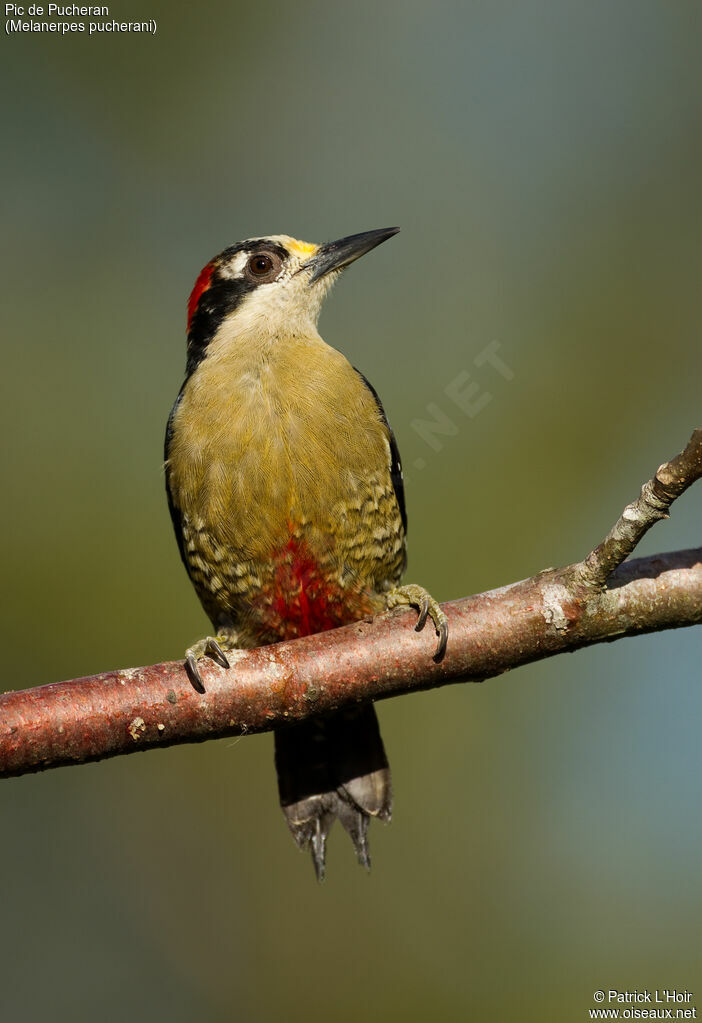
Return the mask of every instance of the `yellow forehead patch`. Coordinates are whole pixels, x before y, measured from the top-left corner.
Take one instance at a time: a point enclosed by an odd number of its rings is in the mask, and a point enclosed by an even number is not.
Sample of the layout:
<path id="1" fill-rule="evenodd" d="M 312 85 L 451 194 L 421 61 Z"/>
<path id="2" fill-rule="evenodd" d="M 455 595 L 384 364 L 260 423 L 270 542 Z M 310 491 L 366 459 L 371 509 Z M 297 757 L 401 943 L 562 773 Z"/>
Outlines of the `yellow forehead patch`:
<path id="1" fill-rule="evenodd" d="M 288 246 L 291 252 L 301 258 L 308 258 L 314 254 L 318 247 L 318 245 L 295 239 L 289 237 Z"/>

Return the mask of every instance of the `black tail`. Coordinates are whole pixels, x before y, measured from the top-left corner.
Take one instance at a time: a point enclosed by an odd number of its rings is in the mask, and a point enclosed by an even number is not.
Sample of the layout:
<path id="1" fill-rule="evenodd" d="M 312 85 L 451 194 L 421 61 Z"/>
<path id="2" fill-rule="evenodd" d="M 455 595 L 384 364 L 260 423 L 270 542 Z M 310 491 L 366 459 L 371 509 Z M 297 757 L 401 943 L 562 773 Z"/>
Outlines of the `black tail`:
<path id="1" fill-rule="evenodd" d="M 322 881 L 325 871 L 325 849 L 327 836 L 336 816 L 350 836 L 361 864 L 370 868 L 367 834 L 370 816 L 387 821 L 391 818 L 392 800 L 390 772 L 373 704 L 366 704 L 323 718 L 315 718 L 275 732 L 275 756 L 281 806 L 293 836 L 301 848 L 310 847 L 318 879 Z"/>

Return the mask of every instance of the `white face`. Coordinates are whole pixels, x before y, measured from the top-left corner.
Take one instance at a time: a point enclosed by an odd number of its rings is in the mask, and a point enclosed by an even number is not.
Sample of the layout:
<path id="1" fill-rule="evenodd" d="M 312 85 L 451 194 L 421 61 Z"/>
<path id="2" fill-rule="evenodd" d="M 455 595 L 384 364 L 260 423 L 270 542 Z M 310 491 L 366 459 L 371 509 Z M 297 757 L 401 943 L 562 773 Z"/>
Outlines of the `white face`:
<path id="1" fill-rule="evenodd" d="M 243 296 L 241 303 L 222 326 L 230 333 L 253 335 L 267 334 L 271 338 L 282 332 L 305 335 L 309 333 L 316 336 L 316 326 L 323 299 L 340 271 L 333 271 L 311 283 L 313 270 L 305 268 L 318 250 L 319 246 L 299 241 L 283 234 L 256 240 L 255 250 L 236 252 L 229 261 L 218 266 L 219 275 L 227 279 L 236 280 L 253 285 L 253 289 Z M 266 242 L 272 245 L 267 249 Z"/>
<path id="2" fill-rule="evenodd" d="M 188 373 L 192 372 L 205 353 L 211 358 L 215 352 L 221 357 L 237 346 L 254 348 L 269 347 L 286 338 L 306 338 L 321 342 L 316 327 L 322 301 L 342 269 L 396 233 L 398 228 L 386 228 L 347 236 L 320 246 L 300 241 L 286 235 L 276 235 L 251 239 L 231 247 L 207 264 L 197 279 L 188 304 Z"/>

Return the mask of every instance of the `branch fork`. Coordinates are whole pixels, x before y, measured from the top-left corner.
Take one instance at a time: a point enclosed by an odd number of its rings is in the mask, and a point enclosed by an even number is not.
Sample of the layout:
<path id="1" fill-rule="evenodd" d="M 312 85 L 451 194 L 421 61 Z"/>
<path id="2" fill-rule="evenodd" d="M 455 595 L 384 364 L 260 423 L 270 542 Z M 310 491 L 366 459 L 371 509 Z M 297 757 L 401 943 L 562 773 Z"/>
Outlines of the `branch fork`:
<path id="1" fill-rule="evenodd" d="M 443 605 L 450 627 L 446 656 L 440 664 L 432 660 L 434 637 L 414 630 L 416 614 L 392 614 L 293 641 L 229 654 L 230 669 L 211 663 L 201 666 L 205 693 L 194 691 L 182 662 L 167 662 L 142 668 L 132 668 L 0 695 L 0 778 L 124 754 L 155 747 L 268 730 L 349 704 L 463 681 L 481 681 L 528 662 L 620 637 L 702 623 L 702 548 L 625 561 L 648 530 L 668 514 L 671 504 L 702 475 L 702 429 L 697 429 L 682 453 L 663 465 L 626 508 L 605 539 L 583 561 L 559 570 L 549 569 L 528 580 Z"/>

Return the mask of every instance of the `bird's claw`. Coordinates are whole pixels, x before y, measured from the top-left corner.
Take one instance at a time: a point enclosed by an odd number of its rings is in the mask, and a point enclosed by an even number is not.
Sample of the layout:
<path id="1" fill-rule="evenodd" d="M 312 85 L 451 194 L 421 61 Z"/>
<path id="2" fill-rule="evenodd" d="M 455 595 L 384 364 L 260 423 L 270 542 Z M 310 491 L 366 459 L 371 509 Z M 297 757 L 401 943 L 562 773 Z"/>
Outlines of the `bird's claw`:
<path id="1" fill-rule="evenodd" d="M 415 627 L 415 631 L 419 632 L 423 630 L 429 613 L 430 599 L 428 594 L 425 594 L 421 601 L 417 623 Z"/>
<path id="2" fill-rule="evenodd" d="M 205 644 L 205 654 L 207 655 L 222 667 L 229 670 L 230 665 L 229 661 L 216 639 L 212 637 L 207 637 Z"/>
<path id="3" fill-rule="evenodd" d="M 195 690 L 201 693 L 205 693 L 205 689 L 199 669 L 197 665 L 197 657 L 189 650 L 186 654 L 185 663 L 186 672 Z"/>
<path id="4" fill-rule="evenodd" d="M 216 638 L 209 636 L 190 647 L 186 652 L 185 663 L 186 671 L 194 688 L 203 693 L 205 689 L 198 665 L 199 660 L 208 657 L 224 669 L 230 668 L 230 663 L 222 647 L 229 648 L 230 644 L 227 638 L 223 636 Z"/>
<path id="5" fill-rule="evenodd" d="M 414 584 L 396 587 L 388 593 L 386 599 L 386 604 L 389 609 L 400 606 L 411 606 L 417 609 L 418 615 L 415 631 L 422 631 L 429 617 L 433 621 L 438 639 L 437 646 L 432 659 L 437 663 L 442 660 L 446 652 L 448 637 L 448 619 L 438 602 L 421 586 Z"/>

